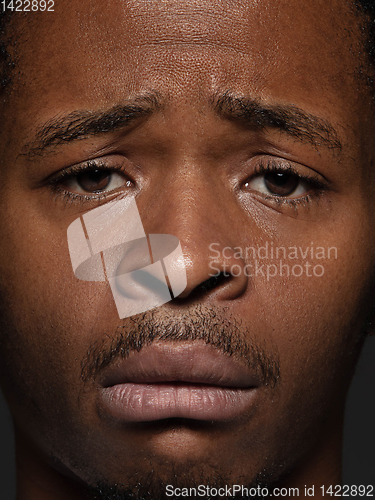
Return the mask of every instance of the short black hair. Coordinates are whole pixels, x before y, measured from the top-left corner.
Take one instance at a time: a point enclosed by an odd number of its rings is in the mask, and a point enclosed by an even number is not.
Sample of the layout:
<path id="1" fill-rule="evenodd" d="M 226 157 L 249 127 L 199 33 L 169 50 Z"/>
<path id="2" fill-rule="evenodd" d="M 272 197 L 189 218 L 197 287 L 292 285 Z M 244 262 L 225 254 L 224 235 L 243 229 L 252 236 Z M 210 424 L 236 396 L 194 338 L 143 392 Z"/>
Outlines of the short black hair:
<path id="1" fill-rule="evenodd" d="M 366 35 L 367 43 L 367 48 L 371 59 L 375 60 L 375 0 L 355 0 L 357 7 L 363 15 L 364 14 L 367 18 L 367 22 L 365 28 L 367 31 Z"/>
<path id="2" fill-rule="evenodd" d="M 361 27 L 363 32 L 365 43 L 365 50 L 367 53 L 369 65 L 373 68 L 375 65 L 375 0 L 355 0 L 355 4 L 363 18 L 364 22 Z"/>
<path id="3" fill-rule="evenodd" d="M 11 77 L 12 69 L 16 66 L 10 55 L 9 51 L 9 47 L 12 42 L 7 32 L 8 30 L 9 21 L 11 17 L 11 11 L 2 11 L 0 14 L 0 92 L 9 86 L 11 81 Z"/>

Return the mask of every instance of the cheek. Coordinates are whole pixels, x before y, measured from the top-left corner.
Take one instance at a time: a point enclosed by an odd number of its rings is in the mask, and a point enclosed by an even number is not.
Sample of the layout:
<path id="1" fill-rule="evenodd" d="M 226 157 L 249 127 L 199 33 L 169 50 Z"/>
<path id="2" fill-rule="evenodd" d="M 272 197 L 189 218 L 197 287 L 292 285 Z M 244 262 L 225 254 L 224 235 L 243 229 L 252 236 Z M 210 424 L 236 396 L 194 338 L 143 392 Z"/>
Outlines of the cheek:
<path id="1" fill-rule="evenodd" d="M 265 339 L 267 343 L 279 356 L 280 368 L 280 380 L 279 401 L 285 413 L 296 407 L 309 418 L 309 413 L 323 416 L 323 412 L 332 407 L 342 405 L 363 340 L 363 326 L 373 298 L 371 293 L 374 282 L 372 223 L 365 216 L 366 210 L 356 207 L 337 220 L 332 219 L 323 225 L 293 221 L 293 227 L 287 227 L 268 242 L 270 246 L 286 249 L 286 253 L 271 256 L 271 251 L 262 253 L 266 258 L 257 259 L 263 266 L 263 275 L 250 277 L 248 291 L 238 315 L 245 317 L 250 329 L 260 339 Z M 254 263 L 253 254 L 247 261 Z"/>
<path id="2" fill-rule="evenodd" d="M 265 308 L 272 318 L 272 337 L 274 342 L 279 344 L 280 356 L 285 358 L 285 370 L 294 372 L 295 380 L 299 379 L 299 373 L 309 374 L 306 380 L 323 384 L 327 391 L 335 384 L 337 389 L 342 385 L 342 391 L 346 391 L 363 339 L 363 327 L 373 299 L 372 291 L 375 282 L 374 267 L 374 250 L 373 219 L 368 216 L 364 195 L 360 193 L 349 200 L 341 198 L 341 205 L 332 209 L 329 218 L 318 225 L 311 222 L 300 227 L 298 238 L 291 236 L 291 232 L 285 233 L 284 246 L 296 248 L 297 252 L 287 253 L 287 258 L 282 261 L 288 266 L 289 278 L 276 277 L 262 283 L 262 293 Z"/>
<path id="3" fill-rule="evenodd" d="M 303 391 L 310 392 L 313 397 L 323 394 L 327 401 L 331 398 L 339 400 L 346 392 L 363 339 L 362 328 L 365 316 L 366 297 L 371 288 L 364 286 L 365 261 L 354 263 L 352 256 L 342 248 L 338 248 L 337 260 L 333 251 L 330 259 L 308 259 L 310 267 L 306 266 L 306 260 L 283 261 L 288 267 L 291 274 L 289 278 L 274 277 L 256 285 L 257 290 L 261 298 L 261 313 L 260 317 L 270 344 L 275 346 L 280 358 L 281 380 L 287 394 Z M 293 272 L 299 275 L 302 271 L 302 276 L 293 276 Z"/>
<path id="4" fill-rule="evenodd" d="M 50 415 L 52 407 L 65 412 L 80 390 L 81 361 L 85 357 L 88 347 L 113 326 L 109 319 L 116 318 L 116 311 L 110 291 L 106 283 L 94 283 L 78 281 L 73 274 L 67 243 L 66 231 L 28 213 L 28 218 L 18 216 L 17 211 L 8 210 L 0 229 L 4 237 L 0 244 L 0 296 L 1 366 L 0 371 L 4 392 L 19 410 L 21 416 L 26 403 L 33 397 L 42 414 Z"/>
<path id="5" fill-rule="evenodd" d="M 361 329 L 363 321 L 363 288 L 354 285 L 359 282 L 363 283 L 363 265 L 353 266 L 351 256 L 342 252 L 341 258 L 324 261 L 324 274 L 320 277 L 273 278 L 268 281 L 253 280 L 253 300 L 248 298 L 242 312 L 255 339 L 264 340 L 269 349 L 276 353 L 280 368 L 280 377 L 272 398 L 272 404 L 267 404 L 258 431 L 260 436 L 268 435 L 264 429 L 268 429 L 271 438 L 266 449 L 271 449 L 270 443 L 279 450 L 280 455 L 297 443 L 303 451 L 317 439 L 323 428 L 338 433 L 346 394 L 363 340 Z M 294 261 L 288 263 L 294 265 L 303 263 Z M 315 264 L 322 264 L 322 260 L 315 260 Z"/>

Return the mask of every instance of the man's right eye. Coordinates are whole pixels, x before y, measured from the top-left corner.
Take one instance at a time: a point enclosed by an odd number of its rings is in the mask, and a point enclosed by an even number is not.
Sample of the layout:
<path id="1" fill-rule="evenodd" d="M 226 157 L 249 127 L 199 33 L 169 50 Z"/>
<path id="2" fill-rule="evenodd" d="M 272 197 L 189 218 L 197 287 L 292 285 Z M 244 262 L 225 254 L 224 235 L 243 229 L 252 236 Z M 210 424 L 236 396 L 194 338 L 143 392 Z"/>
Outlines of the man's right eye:
<path id="1" fill-rule="evenodd" d="M 54 190 L 66 196 L 84 197 L 86 199 L 98 197 L 100 195 L 105 195 L 122 188 L 131 188 L 134 184 L 132 180 L 126 175 L 120 167 L 109 167 L 95 163 L 91 163 L 72 167 L 63 171 L 53 179 L 51 181 Z"/>
<path id="2" fill-rule="evenodd" d="M 106 169 L 94 169 L 74 175 L 65 179 L 61 184 L 63 186 L 67 189 L 78 194 L 85 194 L 109 192 L 125 186 L 130 187 L 132 182 L 117 172 Z"/>

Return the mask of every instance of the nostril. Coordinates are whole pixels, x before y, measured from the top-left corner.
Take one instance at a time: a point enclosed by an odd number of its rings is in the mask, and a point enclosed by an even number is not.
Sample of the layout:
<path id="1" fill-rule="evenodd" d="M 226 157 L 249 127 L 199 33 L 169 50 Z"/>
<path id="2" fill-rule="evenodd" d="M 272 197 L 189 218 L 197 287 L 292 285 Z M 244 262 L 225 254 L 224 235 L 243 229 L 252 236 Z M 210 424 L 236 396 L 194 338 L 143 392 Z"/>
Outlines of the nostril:
<path id="1" fill-rule="evenodd" d="M 186 271 L 187 284 L 184 290 L 176 298 L 178 303 L 182 300 L 186 300 L 187 304 L 197 300 L 222 303 L 236 299 L 243 295 L 251 282 L 249 279 L 250 275 L 246 271 L 245 261 L 236 254 L 232 247 L 228 246 L 221 246 L 222 252 L 216 250 L 218 255 L 208 255 L 206 251 L 206 245 L 200 240 L 199 245 L 189 249 L 184 248 L 184 259 Z"/>
<path id="2" fill-rule="evenodd" d="M 218 273 L 218 274 L 211 277 L 196 287 L 195 290 L 197 292 L 206 292 L 219 286 L 226 281 L 231 278 L 231 276 L 223 272 Z"/>

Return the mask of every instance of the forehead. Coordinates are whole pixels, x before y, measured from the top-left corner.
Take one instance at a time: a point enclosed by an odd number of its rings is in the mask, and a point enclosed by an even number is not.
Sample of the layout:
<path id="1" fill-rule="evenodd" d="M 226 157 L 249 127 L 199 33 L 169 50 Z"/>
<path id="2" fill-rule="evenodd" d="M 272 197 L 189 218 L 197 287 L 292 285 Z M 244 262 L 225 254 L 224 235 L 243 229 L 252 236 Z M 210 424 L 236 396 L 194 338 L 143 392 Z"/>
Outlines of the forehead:
<path id="1" fill-rule="evenodd" d="M 197 102 L 225 89 L 263 99 L 293 102 L 302 91 L 306 103 L 315 104 L 317 98 L 329 102 L 332 96 L 346 98 L 345 94 L 352 85 L 356 58 L 349 50 L 359 38 L 352 31 L 353 17 L 341 1 L 313 2 L 297 0 L 211 1 L 151 0 L 113 0 L 104 4 L 98 0 L 80 0 L 66 4 L 56 3 L 55 13 L 38 13 L 28 21 L 19 45 L 20 82 L 28 84 L 19 86 L 16 94 L 33 114 L 45 106 L 78 108 L 86 105 L 98 107 L 116 103 L 134 94 L 152 90 Z"/>

